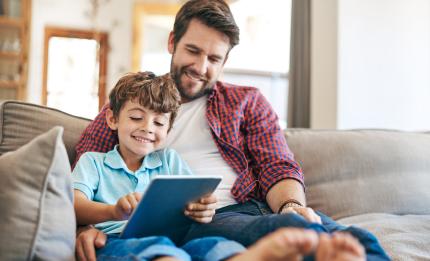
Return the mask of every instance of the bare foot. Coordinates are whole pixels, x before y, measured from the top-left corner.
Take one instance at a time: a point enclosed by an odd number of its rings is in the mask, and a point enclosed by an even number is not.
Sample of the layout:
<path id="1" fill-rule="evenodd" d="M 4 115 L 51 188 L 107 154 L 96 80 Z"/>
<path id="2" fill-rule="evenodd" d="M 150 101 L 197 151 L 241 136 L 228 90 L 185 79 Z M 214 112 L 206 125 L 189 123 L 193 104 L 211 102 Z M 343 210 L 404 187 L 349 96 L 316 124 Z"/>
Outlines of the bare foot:
<path id="1" fill-rule="evenodd" d="M 357 239 L 346 233 L 336 233 L 331 236 L 325 234 L 321 234 L 319 238 L 319 242 L 315 256 L 317 261 L 365 261 L 366 259 L 365 252 L 363 247 Z"/>
<path id="2" fill-rule="evenodd" d="M 177 259 L 173 257 L 165 256 L 167 257 L 162 257 L 154 259 L 154 261 L 180 261 L 180 259 Z"/>
<path id="3" fill-rule="evenodd" d="M 250 260 L 261 261 L 281 261 L 287 260 L 292 261 L 301 260 L 303 256 L 309 254 L 316 249 L 318 242 L 318 235 L 313 231 L 296 228 L 282 228 L 264 237 L 251 246 L 248 250 L 227 260 L 232 261 L 246 261 Z"/>

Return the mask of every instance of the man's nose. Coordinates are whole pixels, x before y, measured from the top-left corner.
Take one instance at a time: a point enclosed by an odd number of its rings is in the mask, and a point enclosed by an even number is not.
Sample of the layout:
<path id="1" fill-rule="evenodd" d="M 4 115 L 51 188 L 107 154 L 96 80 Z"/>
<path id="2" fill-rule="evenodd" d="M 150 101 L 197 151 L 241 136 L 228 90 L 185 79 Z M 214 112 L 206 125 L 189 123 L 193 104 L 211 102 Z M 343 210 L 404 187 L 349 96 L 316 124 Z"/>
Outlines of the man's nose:
<path id="1" fill-rule="evenodd" d="M 208 68 L 208 61 L 207 57 L 202 55 L 196 60 L 195 65 L 194 67 L 196 71 L 200 76 L 200 77 L 204 77 L 207 72 Z"/>

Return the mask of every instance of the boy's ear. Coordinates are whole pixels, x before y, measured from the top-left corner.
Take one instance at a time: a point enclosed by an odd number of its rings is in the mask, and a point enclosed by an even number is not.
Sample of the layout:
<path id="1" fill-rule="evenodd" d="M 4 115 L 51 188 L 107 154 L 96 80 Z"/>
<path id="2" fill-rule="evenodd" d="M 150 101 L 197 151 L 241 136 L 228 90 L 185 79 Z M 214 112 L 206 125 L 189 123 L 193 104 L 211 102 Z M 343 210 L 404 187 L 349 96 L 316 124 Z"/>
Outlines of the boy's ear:
<path id="1" fill-rule="evenodd" d="M 109 108 L 106 111 L 106 121 L 110 129 L 115 130 L 117 130 L 118 129 L 117 124 L 117 120 L 115 116 L 114 115 L 113 111 Z"/>

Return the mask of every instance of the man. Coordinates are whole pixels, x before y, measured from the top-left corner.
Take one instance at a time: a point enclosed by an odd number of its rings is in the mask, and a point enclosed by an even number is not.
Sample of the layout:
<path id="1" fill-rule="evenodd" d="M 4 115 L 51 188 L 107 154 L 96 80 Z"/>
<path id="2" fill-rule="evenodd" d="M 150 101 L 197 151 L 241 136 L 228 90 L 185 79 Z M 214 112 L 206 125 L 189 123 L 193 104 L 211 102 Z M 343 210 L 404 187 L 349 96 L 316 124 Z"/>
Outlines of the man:
<path id="1" fill-rule="evenodd" d="M 221 0 L 191 0 L 183 5 L 176 17 L 174 27 L 169 36 L 168 49 L 172 55 L 171 74 L 181 95 L 182 103 L 179 113 L 166 145 L 178 151 L 190 166 L 193 172 L 198 175 L 213 174 L 223 175 L 223 182 L 217 192 L 221 208 L 217 209 L 216 214 L 210 223 L 193 225 L 184 236 L 183 243 L 202 236 L 223 236 L 249 246 L 260 238 L 281 227 L 291 226 L 312 229 L 319 232 L 348 231 L 364 245 L 368 259 L 381 260 L 389 259 L 379 245 L 375 237 L 368 233 L 359 229 L 342 227 L 329 218 L 306 207 L 302 170 L 295 161 L 278 124 L 278 118 L 268 103 L 256 88 L 248 87 L 241 87 L 217 81 L 231 50 L 239 41 L 239 30 L 227 5 Z M 105 107 L 83 134 L 76 149 L 78 157 L 86 151 L 109 151 L 117 142 L 115 134 L 109 131 L 105 118 Z M 78 248 L 86 250 L 102 244 L 103 235 L 92 229 L 82 234 L 78 241 Z M 200 217 L 204 218 L 214 210 L 197 203 L 188 207 L 194 210 L 200 210 Z"/>

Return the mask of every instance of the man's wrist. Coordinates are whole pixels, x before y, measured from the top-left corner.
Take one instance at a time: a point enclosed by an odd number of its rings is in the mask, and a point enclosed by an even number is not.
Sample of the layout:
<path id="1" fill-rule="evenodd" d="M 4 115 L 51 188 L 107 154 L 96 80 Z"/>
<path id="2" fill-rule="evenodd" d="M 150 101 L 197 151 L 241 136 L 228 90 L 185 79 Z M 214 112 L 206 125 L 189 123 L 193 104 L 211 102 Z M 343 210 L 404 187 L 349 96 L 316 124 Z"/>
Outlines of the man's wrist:
<path id="1" fill-rule="evenodd" d="M 279 214 L 283 212 L 284 209 L 289 208 L 299 207 L 303 207 L 303 205 L 297 200 L 293 199 L 289 199 L 282 203 L 282 204 L 279 208 L 277 213 Z"/>

